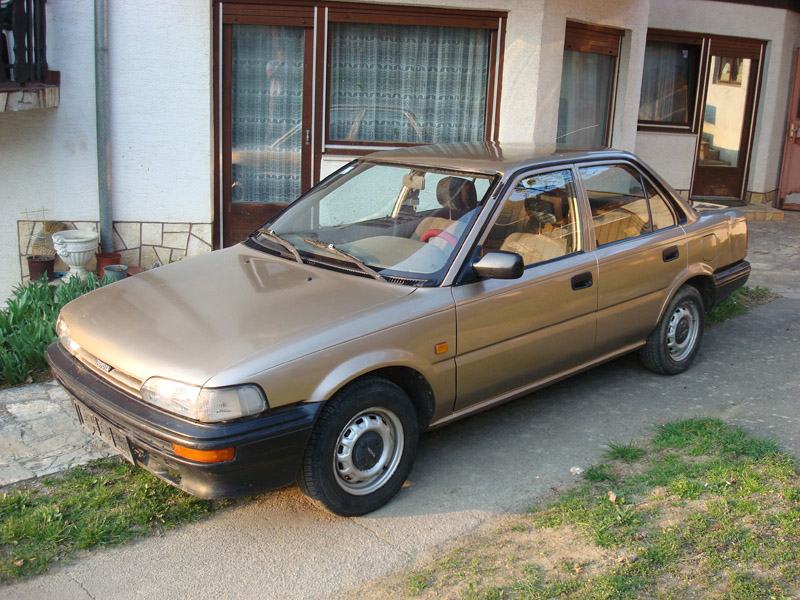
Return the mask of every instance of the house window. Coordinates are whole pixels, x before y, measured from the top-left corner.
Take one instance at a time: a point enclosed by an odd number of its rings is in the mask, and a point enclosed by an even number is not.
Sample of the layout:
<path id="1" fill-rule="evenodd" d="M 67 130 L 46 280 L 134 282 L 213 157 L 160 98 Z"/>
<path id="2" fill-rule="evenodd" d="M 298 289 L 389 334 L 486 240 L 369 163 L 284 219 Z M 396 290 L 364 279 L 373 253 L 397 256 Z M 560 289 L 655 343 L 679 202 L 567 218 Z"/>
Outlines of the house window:
<path id="1" fill-rule="evenodd" d="M 686 129 L 690 131 L 694 129 L 698 76 L 700 68 L 701 42 L 673 39 L 667 34 L 655 34 L 651 33 L 647 40 L 643 70 L 639 117 L 639 124 L 647 128 Z"/>
<path id="2" fill-rule="evenodd" d="M 489 30 L 471 28 L 361 23 L 333 23 L 331 29 L 330 103 L 328 117 L 328 139 L 331 144 L 368 143 L 406 144 L 482 141 L 486 139 L 487 95 L 491 53 L 491 34 Z"/>
<path id="3" fill-rule="evenodd" d="M 614 92 L 620 43 L 623 32 L 619 30 L 567 22 L 559 103 L 557 145 L 559 149 L 603 147 L 610 145 Z"/>
<path id="4" fill-rule="evenodd" d="M 363 153 L 375 147 L 438 143 L 480 141 L 496 139 L 498 127 L 498 107 L 505 14 L 491 11 L 466 11 L 427 7 L 364 5 L 332 6 L 328 10 L 326 85 L 328 93 L 324 103 L 324 152 Z"/>

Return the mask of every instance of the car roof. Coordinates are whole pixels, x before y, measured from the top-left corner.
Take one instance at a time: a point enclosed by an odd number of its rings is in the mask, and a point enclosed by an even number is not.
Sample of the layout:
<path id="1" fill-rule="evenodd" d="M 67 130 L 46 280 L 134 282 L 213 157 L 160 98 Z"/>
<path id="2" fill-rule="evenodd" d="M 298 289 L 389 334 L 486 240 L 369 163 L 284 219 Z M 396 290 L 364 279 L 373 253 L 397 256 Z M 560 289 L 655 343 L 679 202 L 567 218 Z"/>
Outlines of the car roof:
<path id="1" fill-rule="evenodd" d="M 523 168 L 553 164 L 605 159 L 637 159 L 631 153 L 612 149 L 594 149 L 564 152 L 557 151 L 555 145 L 513 144 L 494 142 L 468 142 L 417 146 L 377 152 L 364 156 L 363 161 L 406 165 L 490 174 L 503 174 Z"/>

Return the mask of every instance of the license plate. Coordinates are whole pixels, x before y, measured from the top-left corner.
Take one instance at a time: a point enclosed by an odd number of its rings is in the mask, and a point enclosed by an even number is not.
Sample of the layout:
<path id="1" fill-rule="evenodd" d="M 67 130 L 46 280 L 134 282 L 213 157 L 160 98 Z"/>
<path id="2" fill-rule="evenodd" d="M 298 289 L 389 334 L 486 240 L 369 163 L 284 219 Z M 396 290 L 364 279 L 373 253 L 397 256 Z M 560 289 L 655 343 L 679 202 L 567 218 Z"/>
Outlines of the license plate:
<path id="1" fill-rule="evenodd" d="M 100 417 L 84 406 L 76 402 L 74 404 L 79 420 L 85 429 L 89 431 L 90 433 L 99 437 L 108 445 L 130 463 L 134 463 L 130 446 L 127 437 L 105 420 Z"/>

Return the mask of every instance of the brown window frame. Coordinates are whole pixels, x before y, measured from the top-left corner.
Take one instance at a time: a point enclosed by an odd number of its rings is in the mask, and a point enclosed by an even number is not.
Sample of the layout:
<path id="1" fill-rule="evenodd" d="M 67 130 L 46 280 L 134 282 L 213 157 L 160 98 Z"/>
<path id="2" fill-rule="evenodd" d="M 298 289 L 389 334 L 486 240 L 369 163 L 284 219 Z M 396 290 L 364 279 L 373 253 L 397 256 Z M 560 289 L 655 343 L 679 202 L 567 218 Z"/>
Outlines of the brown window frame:
<path id="1" fill-rule="evenodd" d="M 613 76 L 610 85 L 607 120 L 607 129 L 603 147 L 610 147 L 613 138 L 614 118 L 617 96 L 617 87 L 619 79 L 619 58 L 621 46 L 625 31 L 621 29 L 567 20 L 566 22 L 564 50 L 614 56 L 614 65 L 612 70 Z"/>
<path id="2" fill-rule="evenodd" d="M 496 141 L 499 136 L 499 120 L 507 13 L 502 11 L 486 11 L 440 8 L 420 6 L 393 6 L 389 5 L 331 2 L 323 4 L 328 10 L 328 22 L 400 25 L 413 25 L 483 29 L 491 31 L 484 131 L 486 141 Z M 329 137 L 330 112 L 330 91 L 332 60 L 332 37 L 329 33 L 326 40 L 325 87 L 324 125 L 322 132 L 322 155 L 362 155 L 372 152 L 377 148 L 392 148 L 416 146 L 421 144 L 409 142 L 335 140 Z"/>
<path id="3" fill-rule="evenodd" d="M 663 121 L 637 119 L 638 131 L 663 132 L 694 134 L 698 133 L 700 122 L 700 110 L 702 73 L 705 73 L 706 63 L 708 59 L 708 41 L 706 36 L 694 33 L 657 29 L 648 29 L 646 44 L 650 42 L 660 42 L 671 43 L 687 47 L 692 47 L 698 52 L 696 68 L 690 85 L 693 85 L 693 102 L 690 102 L 688 121 L 683 123 L 674 123 Z"/>

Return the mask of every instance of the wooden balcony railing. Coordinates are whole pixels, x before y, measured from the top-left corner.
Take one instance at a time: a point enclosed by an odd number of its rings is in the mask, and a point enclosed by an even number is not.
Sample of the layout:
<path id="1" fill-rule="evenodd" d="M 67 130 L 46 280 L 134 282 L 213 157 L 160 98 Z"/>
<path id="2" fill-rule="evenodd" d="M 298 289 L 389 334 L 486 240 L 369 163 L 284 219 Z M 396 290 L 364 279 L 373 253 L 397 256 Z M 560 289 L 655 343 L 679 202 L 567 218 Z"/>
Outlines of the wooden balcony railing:
<path id="1" fill-rule="evenodd" d="M 48 70 L 46 50 L 46 0 L 0 0 L 0 89 L 15 89 L 28 84 L 37 83 L 44 84 L 53 82 Z"/>

